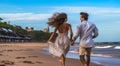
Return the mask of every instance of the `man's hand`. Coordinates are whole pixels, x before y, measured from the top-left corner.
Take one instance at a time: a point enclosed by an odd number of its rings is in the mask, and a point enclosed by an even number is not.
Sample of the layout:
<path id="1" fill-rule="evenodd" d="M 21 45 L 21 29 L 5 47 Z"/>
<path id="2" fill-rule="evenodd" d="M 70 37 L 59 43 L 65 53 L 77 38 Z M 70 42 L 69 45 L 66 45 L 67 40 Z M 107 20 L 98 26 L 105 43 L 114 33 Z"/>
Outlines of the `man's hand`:
<path id="1" fill-rule="evenodd" d="M 75 43 L 76 37 L 74 37 L 71 41 L 71 42 L 72 47 Z"/>
<path id="2" fill-rule="evenodd" d="M 93 39 L 97 37 L 95 36 L 92 37 Z"/>

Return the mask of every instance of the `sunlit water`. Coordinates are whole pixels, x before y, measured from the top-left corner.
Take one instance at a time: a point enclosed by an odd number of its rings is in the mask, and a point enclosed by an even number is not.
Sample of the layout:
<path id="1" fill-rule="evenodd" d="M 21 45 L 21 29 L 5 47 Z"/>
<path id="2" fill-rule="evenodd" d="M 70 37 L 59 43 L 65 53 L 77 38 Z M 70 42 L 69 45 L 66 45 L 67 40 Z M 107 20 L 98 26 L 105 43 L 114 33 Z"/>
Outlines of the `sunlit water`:
<path id="1" fill-rule="evenodd" d="M 120 58 L 114 58 L 111 56 L 103 54 L 92 54 L 91 58 L 91 62 L 105 66 L 120 66 Z M 79 59 L 78 48 L 78 46 L 72 46 L 66 57 L 68 58 Z M 94 48 L 99 49 L 103 49 L 108 48 L 106 49 L 113 47 L 109 45 L 110 46 L 106 46 L 100 47 L 102 46 L 97 46 Z M 43 48 L 43 50 L 47 50 L 48 51 L 43 53 L 48 54 L 49 54 L 48 49 L 49 48 Z M 119 51 L 120 47 L 120 46 L 116 46 L 112 49 L 118 49 Z M 113 53 L 114 55 L 114 52 Z"/>

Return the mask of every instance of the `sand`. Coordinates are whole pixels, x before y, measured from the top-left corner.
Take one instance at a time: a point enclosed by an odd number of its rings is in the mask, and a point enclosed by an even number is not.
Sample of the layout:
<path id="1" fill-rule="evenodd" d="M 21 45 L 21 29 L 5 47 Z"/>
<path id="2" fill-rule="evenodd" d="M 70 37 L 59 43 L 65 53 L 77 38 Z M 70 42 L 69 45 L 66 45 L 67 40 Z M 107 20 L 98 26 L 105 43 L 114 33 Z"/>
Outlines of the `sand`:
<path id="1" fill-rule="evenodd" d="M 51 55 L 45 54 L 43 53 L 45 52 L 49 52 L 42 49 L 48 47 L 47 43 L 0 43 L 0 66 L 60 66 L 60 62 L 58 58 L 52 57 Z M 79 60 L 75 59 L 73 59 L 67 58 L 66 61 L 66 66 L 82 66 L 82 65 Z M 91 62 L 90 66 L 101 66 L 99 65 L 92 63 Z"/>

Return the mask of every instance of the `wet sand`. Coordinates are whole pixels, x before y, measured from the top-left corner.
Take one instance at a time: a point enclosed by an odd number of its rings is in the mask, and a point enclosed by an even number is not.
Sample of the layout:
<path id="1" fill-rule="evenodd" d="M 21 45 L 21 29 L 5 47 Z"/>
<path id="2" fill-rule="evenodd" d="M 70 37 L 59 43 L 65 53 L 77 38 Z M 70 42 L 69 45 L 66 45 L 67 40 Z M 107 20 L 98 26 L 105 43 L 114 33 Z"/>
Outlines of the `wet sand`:
<path id="1" fill-rule="evenodd" d="M 0 66 L 60 66 L 60 62 L 58 58 L 55 58 L 50 55 L 44 54 L 44 52 L 48 52 L 42 49 L 48 47 L 47 43 L 0 43 Z M 66 66 L 82 66 L 82 65 L 79 60 L 75 59 L 73 59 L 67 58 L 66 61 Z M 96 64 L 94 64 L 96 63 L 91 63 L 91 65 L 89 66 L 101 66 Z"/>
<path id="2" fill-rule="evenodd" d="M 113 44 L 95 44 L 95 46 L 92 50 L 91 57 L 91 62 L 99 64 L 105 66 L 120 66 L 120 62 L 119 64 L 120 60 L 120 44 L 116 44 L 112 43 Z M 79 48 L 78 44 L 73 45 L 75 46 L 71 46 L 71 49 L 68 54 L 68 57 L 73 58 L 79 59 L 79 58 L 78 54 L 79 56 L 78 52 Z"/>

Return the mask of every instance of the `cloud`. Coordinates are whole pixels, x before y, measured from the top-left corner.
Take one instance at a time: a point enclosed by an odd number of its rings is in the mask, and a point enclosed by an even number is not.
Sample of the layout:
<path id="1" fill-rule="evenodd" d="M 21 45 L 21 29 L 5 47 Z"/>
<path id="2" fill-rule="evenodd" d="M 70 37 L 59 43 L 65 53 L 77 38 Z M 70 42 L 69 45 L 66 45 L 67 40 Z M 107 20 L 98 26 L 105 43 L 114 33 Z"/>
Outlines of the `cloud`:
<path id="1" fill-rule="evenodd" d="M 0 17 L 6 20 L 14 21 L 21 20 L 43 20 L 48 18 L 52 15 L 50 14 L 41 14 L 27 13 L 2 13 L 1 12 Z"/>
<path id="2" fill-rule="evenodd" d="M 51 17 L 52 14 L 56 12 L 66 12 L 68 14 L 73 14 L 77 13 L 77 14 L 83 11 L 86 12 L 90 13 L 89 14 L 97 15 L 101 16 L 99 15 L 104 16 L 120 16 L 120 8 L 114 8 L 100 7 L 89 7 L 75 6 L 52 6 L 54 7 L 50 7 L 48 8 L 43 10 L 46 12 L 47 10 L 49 11 L 49 14 L 47 11 L 47 13 L 39 13 L 41 12 L 37 13 L 26 13 L 28 12 L 22 13 L 0 13 L 0 17 L 4 19 L 5 20 L 13 21 L 24 20 L 43 20 L 48 18 Z M 50 8 L 50 10 L 49 10 L 48 9 Z"/>
<path id="3" fill-rule="evenodd" d="M 52 7 L 56 10 L 53 11 L 57 11 L 71 13 L 78 13 L 83 12 L 81 11 L 87 12 L 91 14 L 100 15 L 112 15 L 117 14 L 115 15 L 119 14 L 120 16 L 120 8 L 114 8 L 100 7 L 82 7 L 76 6 L 78 7 L 74 6 L 60 6 L 62 7 L 59 6 L 57 7 Z"/>

